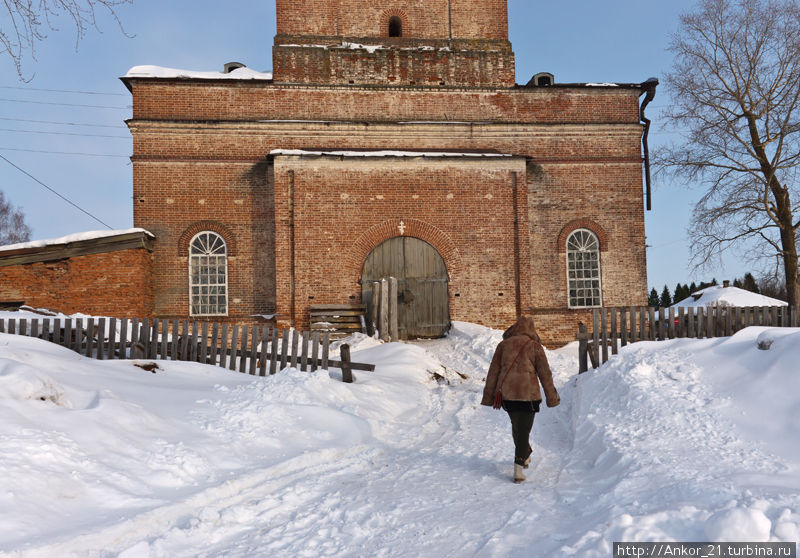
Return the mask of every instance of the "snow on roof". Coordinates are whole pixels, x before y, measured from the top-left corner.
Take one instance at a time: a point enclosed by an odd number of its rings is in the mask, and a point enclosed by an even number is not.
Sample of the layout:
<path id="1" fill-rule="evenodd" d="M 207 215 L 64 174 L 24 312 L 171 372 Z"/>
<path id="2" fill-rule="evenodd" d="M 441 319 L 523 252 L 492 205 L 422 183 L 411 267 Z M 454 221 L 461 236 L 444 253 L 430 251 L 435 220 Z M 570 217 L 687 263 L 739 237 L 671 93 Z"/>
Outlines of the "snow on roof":
<path id="1" fill-rule="evenodd" d="M 605 82 L 601 83 L 586 83 L 585 86 L 590 87 L 619 87 L 619 84 L 615 83 L 608 82 Z"/>
<path id="2" fill-rule="evenodd" d="M 149 78 L 172 79 L 176 78 L 195 79 L 249 80 L 272 80 L 274 75 L 270 72 L 259 72 L 246 67 L 237 68 L 228 73 L 212 71 L 195 71 L 178 69 L 149 65 L 142 65 L 131 68 L 123 78 Z"/>
<path id="3" fill-rule="evenodd" d="M 302 155 L 323 156 L 358 157 L 429 157 L 433 158 L 452 157 L 514 157 L 510 154 L 476 152 L 440 152 L 435 151 L 429 152 L 405 151 L 381 150 L 349 151 L 319 150 L 321 151 L 293 149 L 273 149 L 269 155 L 304 156 Z"/>
<path id="4" fill-rule="evenodd" d="M 779 306 L 787 306 L 786 302 L 735 287 L 712 286 L 694 293 L 686 299 L 674 305 L 674 307 L 698 307 L 721 306 L 744 307 Z"/>
<path id="5" fill-rule="evenodd" d="M 149 236 L 155 238 L 153 234 L 146 230 L 141 228 L 132 228 L 130 229 L 91 231 L 76 233 L 57 238 L 40 240 L 22 243 L 0 246 L 0 252 L 36 248 L 42 248 L 48 246 L 66 244 L 82 241 L 117 236 L 140 232 Z"/>

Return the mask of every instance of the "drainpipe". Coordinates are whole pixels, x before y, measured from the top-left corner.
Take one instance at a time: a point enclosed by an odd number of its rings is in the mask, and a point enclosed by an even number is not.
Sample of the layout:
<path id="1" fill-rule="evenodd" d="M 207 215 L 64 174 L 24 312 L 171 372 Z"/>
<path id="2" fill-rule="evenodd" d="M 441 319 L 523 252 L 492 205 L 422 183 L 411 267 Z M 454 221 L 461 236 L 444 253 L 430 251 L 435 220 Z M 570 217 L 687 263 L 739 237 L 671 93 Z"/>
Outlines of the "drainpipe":
<path id="1" fill-rule="evenodd" d="M 449 39 L 451 42 L 453 38 L 452 27 L 452 15 L 451 0 L 448 0 L 448 19 L 449 35 Z M 451 44 L 448 46 L 452 46 Z"/>
<path id="2" fill-rule="evenodd" d="M 296 304 L 296 287 L 295 276 L 296 272 L 295 263 L 295 174 L 293 170 L 288 171 L 289 179 L 289 231 L 290 237 L 289 241 L 290 255 L 290 301 L 291 325 L 296 326 L 295 320 Z"/>
<path id="3" fill-rule="evenodd" d="M 646 192 L 646 208 L 649 212 L 652 209 L 651 204 L 651 181 L 650 162 L 648 138 L 651 120 L 645 117 L 645 110 L 648 104 L 654 99 L 659 82 L 657 78 L 650 78 L 641 84 L 642 92 L 645 96 L 640 108 L 640 121 L 645 124 L 642 136 L 642 142 L 644 157 Z"/>

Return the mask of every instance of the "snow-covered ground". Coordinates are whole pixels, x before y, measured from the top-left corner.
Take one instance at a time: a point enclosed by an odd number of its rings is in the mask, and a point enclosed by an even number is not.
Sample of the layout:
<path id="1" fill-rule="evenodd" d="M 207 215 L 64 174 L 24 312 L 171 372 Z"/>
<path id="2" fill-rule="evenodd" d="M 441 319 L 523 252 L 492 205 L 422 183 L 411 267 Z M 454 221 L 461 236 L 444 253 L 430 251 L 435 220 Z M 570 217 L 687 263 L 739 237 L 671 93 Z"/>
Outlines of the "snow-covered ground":
<path id="1" fill-rule="evenodd" d="M 537 414 L 533 437 L 534 453 L 527 483 L 511 483 L 513 448 L 506 414 L 478 405 L 488 362 L 502 332 L 457 322 L 448 339 L 384 345 L 362 336 L 352 340 L 354 360 L 377 363 L 375 373 L 358 372 L 354 385 L 338 381 L 335 370 L 304 373 L 291 369 L 269 378 L 254 378 L 199 364 L 163 362 L 154 374 L 125 361 L 93 361 L 42 341 L 0 333 L 0 555 L 42 557 L 241 557 L 366 556 L 609 557 L 613 541 L 797 541 L 800 527 L 800 374 L 800 330 L 747 329 L 728 339 L 643 342 L 628 346 L 599 370 L 578 377 L 575 346 L 548 353 L 563 404 Z M 758 341 L 773 341 L 769 350 L 758 350 Z"/>

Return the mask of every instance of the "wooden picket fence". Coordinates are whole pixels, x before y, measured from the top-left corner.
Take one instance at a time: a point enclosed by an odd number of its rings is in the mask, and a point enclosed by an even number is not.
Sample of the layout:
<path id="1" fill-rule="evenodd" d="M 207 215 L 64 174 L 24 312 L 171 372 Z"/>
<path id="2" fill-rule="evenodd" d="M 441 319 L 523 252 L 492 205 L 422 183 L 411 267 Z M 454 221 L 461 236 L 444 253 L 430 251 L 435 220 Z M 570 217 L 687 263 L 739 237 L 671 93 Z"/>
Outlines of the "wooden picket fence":
<path id="1" fill-rule="evenodd" d="M 255 325 L 251 326 L 225 323 L 193 322 L 177 320 L 100 318 L 65 318 L 0 319 L 0 333 L 18 334 L 44 339 L 88 357 L 99 359 L 157 359 L 206 363 L 239 372 L 262 376 L 271 375 L 289 366 L 305 371 L 312 371 L 332 367 L 342 369 L 344 381 L 352 381 L 352 370 L 374 371 L 375 365 L 350 362 L 348 345 L 341 346 L 341 360 L 329 359 L 330 338 L 328 334 L 313 333 Z"/>
<path id="2" fill-rule="evenodd" d="M 618 348 L 639 341 L 651 341 L 681 338 L 704 338 L 727 337 L 746 327 L 755 326 L 780 327 L 798 327 L 798 315 L 796 310 L 788 307 L 744 307 L 715 306 L 711 307 L 655 309 L 647 307 L 601 308 L 592 310 L 592 328 L 590 332 L 581 322 L 576 338 L 579 342 L 579 373 L 587 372 L 590 360 L 592 367 L 596 368 L 618 352 Z"/>

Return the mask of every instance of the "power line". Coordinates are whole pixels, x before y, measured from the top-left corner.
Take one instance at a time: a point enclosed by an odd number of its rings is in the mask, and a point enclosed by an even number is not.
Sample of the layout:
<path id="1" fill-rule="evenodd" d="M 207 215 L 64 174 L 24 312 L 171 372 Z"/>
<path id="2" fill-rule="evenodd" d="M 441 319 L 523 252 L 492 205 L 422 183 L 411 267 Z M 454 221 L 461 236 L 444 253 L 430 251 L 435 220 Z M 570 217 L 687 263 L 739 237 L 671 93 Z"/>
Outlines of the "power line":
<path id="1" fill-rule="evenodd" d="M 36 88 L 19 86 L 0 86 L 0 88 L 7 89 L 12 89 L 30 91 L 52 92 L 76 94 L 96 95 L 103 96 L 122 96 L 126 97 L 130 94 L 118 93 L 109 93 L 90 91 L 71 90 L 51 89 Z"/>
<path id="2" fill-rule="evenodd" d="M 91 127 L 111 128 L 122 129 L 127 129 L 127 126 L 116 125 L 112 125 L 90 124 L 69 122 L 51 121 L 43 120 L 25 119 L 5 117 L 0 117 L 0 120 L 9 121 L 33 123 L 41 124 L 64 125 L 72 126 Z"/>
<path id="3" fill-rule="evenodd" d="M 40 150 L 17 148 L 4 147 L 0 146 L 0 151 L 12 151 L 23 152 L 38 153 L 53 154 L 68 155 L 87 156 L 100 157 L 123 158 L 130 158 L 129 155 L 103 154 L 80 152 L 66 152 L 58 151 Z"/>
<path id="4" fill-rule="evenodd" d="M 82 208 L 70 200 L 29 173 L 10 161 L 0 153 L 0 157 L 10 165 L 18 170 L 39 184 L 65 201 L 82 212 L 111 230 L 113 230 L 113 228 L 98 218 Z"/>
<path id="5" fill-rule="evenodd" d="M 0 101 L 23 103 L 32 104 L 48 105 L 91 108 L 114 109 L 126 110 L 133 108 L 130 105 L 122 107 L 118 106 L 111 106 L 91 105 L 85 104 L 63 103 L 24 100 L 14 99 L 0 98 Z"/>
<path id="6" fill-rule="evenodd" d="M 99 137 L 106 138 L 127 139 L 131 139 L 130 136 L 121 136 L 98 134 L 86 134 L 66 132 L 52 132 L 46 131 L 24 130 L 10 129 L 0 128 L 0 132 L 6 132 L 29 133 L 37 134 L 58 135 L 62 135 L 86 137 Z"/>

